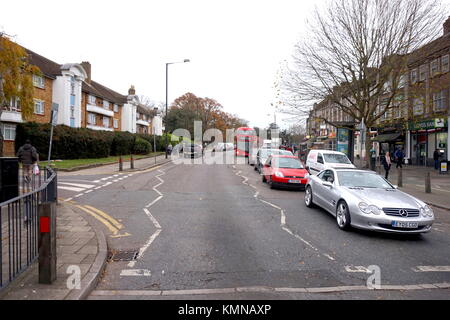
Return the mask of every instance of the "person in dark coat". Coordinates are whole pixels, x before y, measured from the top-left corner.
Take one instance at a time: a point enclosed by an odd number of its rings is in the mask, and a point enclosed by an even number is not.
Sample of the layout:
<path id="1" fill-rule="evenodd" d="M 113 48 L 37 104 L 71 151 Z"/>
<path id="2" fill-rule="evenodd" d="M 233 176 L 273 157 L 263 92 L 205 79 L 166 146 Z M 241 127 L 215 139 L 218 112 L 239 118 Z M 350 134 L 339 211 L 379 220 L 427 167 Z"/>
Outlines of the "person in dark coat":
<path id="1" fill-rule="evenodd" d="M 436 149 L 433 154 L 434 164 L 436 170 L 440 169 L 439 168 L 439 160 L 440 154 L 438 149 Z"/>
<path id="2" fill-rule="evenodd" d="M 387 151 L 384 156 L 381 159 L 381 163 L 383 166 L 385 170 L 385 179 L 388 179 L 389 171 L 391 167 L 392 162 L 389 151 L 388 153 Z"/>
<path id="3" fill-rule="evenodd" d="M 396 168 L 398 169 L 399 167 L 402 168 L 403 158 L 404 160 L 404 154 L 401 148 L 398 148 L 395 153 L 394 155 L 396 160 Z"/>
<path id="4" fill-rule="evenodd" d="M 18 149 L 17 156 L 18 158 L 20 163 L 22 163 L 23 169 L 24 179 L 28 184 L 31 180 L 33 165 L 38 162 L 38 154 L 36 148 L 32 146 L 30 140 L 26 140 L 26 143 Z"/>

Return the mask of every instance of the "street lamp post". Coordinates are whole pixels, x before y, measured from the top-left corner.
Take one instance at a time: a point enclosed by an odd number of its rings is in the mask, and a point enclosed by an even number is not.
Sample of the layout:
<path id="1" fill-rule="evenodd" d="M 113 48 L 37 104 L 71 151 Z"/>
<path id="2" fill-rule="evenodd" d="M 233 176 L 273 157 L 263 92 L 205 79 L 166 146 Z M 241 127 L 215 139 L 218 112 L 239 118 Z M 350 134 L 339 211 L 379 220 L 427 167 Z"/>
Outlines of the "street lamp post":
<path id="1" fill-rule="evenodd" d="M 166 63 L 166 99 L 165 114 L 164 129 L 166 137 L 165 142 L 165 157 L 167 160 L 168 156 L 168 138 L 167 125 L 168 105 L 168 67 L 170 64 L 183 63 L 187 63 L 191 61 L 188 59 L 184 59 L 183 61 L 177 62 Z"/>

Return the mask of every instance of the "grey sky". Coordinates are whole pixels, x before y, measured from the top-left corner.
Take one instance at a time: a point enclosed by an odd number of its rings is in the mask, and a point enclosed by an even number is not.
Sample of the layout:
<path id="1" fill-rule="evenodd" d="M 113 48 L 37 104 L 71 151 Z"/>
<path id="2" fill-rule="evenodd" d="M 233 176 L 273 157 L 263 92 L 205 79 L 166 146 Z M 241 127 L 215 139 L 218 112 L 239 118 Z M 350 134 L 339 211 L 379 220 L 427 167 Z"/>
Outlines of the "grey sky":
<path id="1" fill-rule="evenodd" d="M 305 20 L 315 4 L 321 4 L 324 0 L 297 1 L 291 0 L 254 1 L 180 0 L 149 1 L 145 0 L 80 0 L 76 1 L 58 0 L 2 1 L 0 13 L 0 30 L 17 36 L 16 40 L 22 45 L 59 63 L 89 61 L 92 65 L 92 78 L 97 81 L 125 95 L 130 85 L 134 84 L 138 94 L 144 94 L 157 101 L 165 101 L 165 63 L 189 58 L 192 63 L 169 66 L 169 102 L 186 92 L 217 99 L 227 111 L 250 121 L 251 126 L 266 126 L 273 118 L 273 108 L 269 105 L 276 98 L 273 86 L 280 61 L 290 58 L 295 42 L 301 35 Z M 277 122 L 281 123 L 282 115 L 277 115 Z"/>

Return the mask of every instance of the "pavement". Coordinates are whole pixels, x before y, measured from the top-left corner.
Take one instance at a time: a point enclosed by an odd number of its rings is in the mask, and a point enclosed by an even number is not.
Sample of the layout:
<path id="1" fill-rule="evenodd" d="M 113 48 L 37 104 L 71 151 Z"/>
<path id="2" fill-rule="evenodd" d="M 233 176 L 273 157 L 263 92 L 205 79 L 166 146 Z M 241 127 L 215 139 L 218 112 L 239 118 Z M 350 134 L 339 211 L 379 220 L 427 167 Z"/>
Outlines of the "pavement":
<path id="1" fill-rule="evenodd" d="M 79 209 L 74 202 L 59 201 L 57 208 L 57 279 L 52 285 L 38 284 L 38 262 L 36 262 L 0 292 L 0 300 L 76 300 L 85 299 L 96 286 L 105 268 L 108 256 L 108 248 L 105 233 L 101 228 L 101 224 L 95 219 L 84 211 Z M 119 173 L 119 164 L 112 164 L 70 172 L 59 172 L 58 177 L 78 175 Z M 164 155 L 153 158 L 135 160 L 134 169 L 125 166 L 129 163 L 124 163 L 123 172 L 137 172 L 151 168 L 156 165 L 160 165 L 170 161 L 170 158 L 166 160 Z M 74 287 L 73 275 L 79 273 L 80 287 Z"/>

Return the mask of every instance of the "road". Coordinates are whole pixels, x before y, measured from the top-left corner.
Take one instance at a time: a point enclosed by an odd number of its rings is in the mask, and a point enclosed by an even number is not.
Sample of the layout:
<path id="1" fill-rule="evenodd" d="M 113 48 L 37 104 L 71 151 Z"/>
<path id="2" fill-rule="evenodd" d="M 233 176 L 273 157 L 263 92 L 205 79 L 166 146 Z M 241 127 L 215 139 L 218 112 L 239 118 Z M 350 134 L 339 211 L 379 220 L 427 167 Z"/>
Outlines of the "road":
<path id="1" fill-rule="evenodd" d="M 334 218 L 321 209 L 310 209 L 303 204 L 303 191 L 271 190 L 251 166 L 244 164 L 178 164 L 170 163 L 143 172 L 118 174 L 90 172 L 86 175 L 63 175 L 59 177 L 59 196 L 78 209 L 104 217 L 102 225 L 107 236 L 108 246 L 113 252 L 134 250 L 138 256 L 135 261 L 109 261 L 103 278 L 89 299 L 350 299 L 411 299 L 421 298 L 450 299 L 450 289 L 427 289 L 428 285 L 450 282 L 450 212 L 435 208 L 436 222 L 431 233 L 419 236 L 399 236 L 354 230 L 345 232 L 338 229 Z M 379 266 L 382 286 L 390 285 L 389 290 L 370 290 L 365 287 L 372 265 Z"/>

